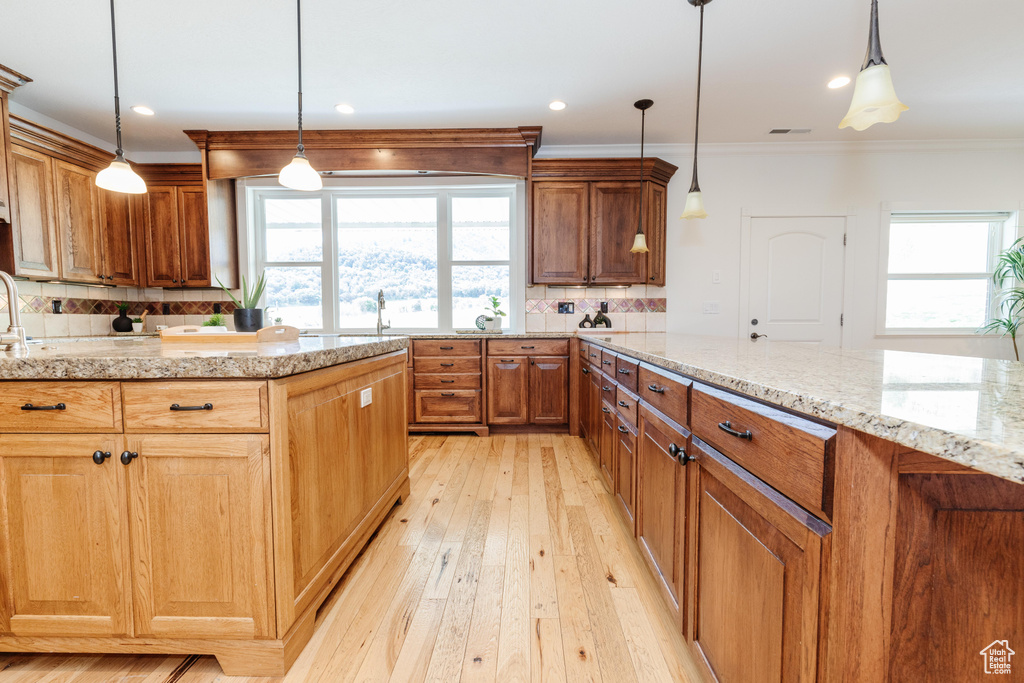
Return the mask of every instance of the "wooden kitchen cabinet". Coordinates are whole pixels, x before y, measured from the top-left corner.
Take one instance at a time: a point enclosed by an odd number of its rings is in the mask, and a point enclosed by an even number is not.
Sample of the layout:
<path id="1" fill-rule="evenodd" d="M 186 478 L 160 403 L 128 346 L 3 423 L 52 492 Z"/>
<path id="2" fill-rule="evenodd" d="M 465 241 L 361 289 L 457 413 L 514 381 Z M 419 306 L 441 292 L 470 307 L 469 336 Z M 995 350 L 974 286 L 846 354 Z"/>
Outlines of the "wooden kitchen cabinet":
<path id="1" fill-rule="evenodd" d="M 195 287 L 211 286 L 211 268 L 205 194 L 202 186 L 150 186 L 147 194 L 144 235 L 147 258 L 147 285 L 160 287 Z"/>
<path id="2" fill-rule="evenodd" d="M 532 282 L 536 284 L 572 284 L 581 285 L 589 282 L 589 262 L 590 184 L 585 182 L 538 182 L 533 185 Z"/>
<path id="3" fill-rule="evenodd" d="M 529 368 L 529 420 L 531 424 L 542 425 L 559 425 L 568 423 L 569 359 L 563 355 L 559 357 L 531 357 Z"/>
<path id="4" fill-rule="evenodd" d="M 824 540 L 831 528 L 695 437 L 693 451 L 698 469 L 694 581 L 694 623 L 692 643 L 717 680 L 731 683 L 816 680 L 819 607 Z"/>
<path id="5" fill-rule="evenodd" d="M 579 435 L 586 442 L 590 442 L 590 434 L 593 427 L 592 423 L 593 413 L 591 409 L 590 371 L 589 364 L 585 362 L 581 362 L 578 389 L 578 407 Z"/>
<path id="6" fill-rule="evenodd" d="M 627 521 L 635 533 L 635 491 L 636 435 L 635 428 L 620 415 L 616 415 L 615 455 L 613 468 L 614 489 L 615 497 L 625 515 Z"/>
<path id="7" fill-rule="evenodd" d="M 201 187 L 177 187 L 178 214 L 180 235 L 181 275 L 182 284 L 187 287 L 204 287 L 216 284 L 211 278 L 210 238 L 207 214 L 207 199 L 205 189 Z"/>
<path id="8" fill-rule="evenodd" d="M 55 212 L 58 231 L 62 280 L 87 283 L 102 283 L 102 262 L 100 241 L 98 189 L 95 184 L 95 172 L 85 168 L 58 159 L 54 161 Z"/>
<path id="9" fill-rule="evenodd" d="M 616 470 L 615 464 L 616 446 L 618 441 L 616 428 L 617 424 L 615 410 L 611 403 L 601 400 L 600 431 L 598 442 L 600 471 L 610 492 L 614 492 L 614 474 Z"/>
<path id="10" fill-rule="evenodd" d="M 129 548 L 127 509 L 126 469 L 117 461 L 122 440 L 119 435 L 87 435 L 5 434 L 0 441 L 0 507 L 3 517 L 5 563 L 4 594 L 0 606 L 0 632 L 18 636 L 110 636 L 131 634 L 130 578 L 127 563 Z M 95 463 L 93 453 L 100 452 L 101 464 Z"/>
<path id="11" fill-rule="evenodd" d="M 132 213 L 133 195 L 99 189 L 99 223 L 101 267 L 100 277 L 109 284 L 131 286 L 137 286 L 139 282 L 139 274 L 137 258 L 136 232 Z"/>
<path id="12" fill-rule="evenodd" d="M 12 224 L 18 227 L 12 231 L 13 245 L 13 274 L 26 277 L 60 278 L 60 271 L 58 237 L 55 211 L 53 165 L 52 158 L 33 150 L 12 145 L 11 160 Z"/>
<path id="13" fill-rule="evenodd" d="M 487 412 L 489 424 L 522 425 L 526 424 L 547 425 L 567 425 L 569 421 L 569 345 L 567 339 L 547 340 L 520 339 L 516 340 L 488 340 L 487 345 Z"/>
<path id="14" fill-rule="evenodd" d="M 640 210 L 640 191 L 636 182 L 597 182 L 591 184 L 590 244 L 595 246 L 590 250 L 589 285 L 621 284 L 646 284 L 647 254 L 635 254 L 630 252 L 638 225 Z M 651 233 L 655 232 L 656 227 L 650 226 Z"/>
<path id="15" fill-rule="evenodd" d="M 529 357 L 513 357 L 509 358 L 489 357 L 487 361 L 487 376 L 488 390 L 487 411 L 489 424 L 526 424 L 529 419 L 528 405 L 530 393 L 529 374 Z"/>

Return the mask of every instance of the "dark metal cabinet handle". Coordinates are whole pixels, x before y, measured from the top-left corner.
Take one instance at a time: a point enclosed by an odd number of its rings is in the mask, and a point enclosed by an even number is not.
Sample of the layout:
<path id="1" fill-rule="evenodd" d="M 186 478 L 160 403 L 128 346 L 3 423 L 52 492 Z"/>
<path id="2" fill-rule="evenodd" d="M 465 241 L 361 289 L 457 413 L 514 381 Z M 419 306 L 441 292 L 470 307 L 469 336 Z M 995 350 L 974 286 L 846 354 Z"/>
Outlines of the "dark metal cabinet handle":
<path id="1" fill-rule="evenodd" d="M 651 391 L 658 394 L 664 394 L 666 389 L 664 388 L 659 388 L 656 384 L 652 384 L 647 388 Z"/>
<path id="2" fill-rule="evenodd" d="M 598 354 L 594 353 L 590 353 L 589 356 L 593 358 L 597 358 L 598 356 Z"/>
<path id="3" fill-rule="evenodd" d="M 620 374 L 627 375 L 631 373 L 632 372 L 628 369 L 619 369 L 616 371 Z"/>
<path id="4" fill-rule="evenodd" d="M 617 428 L 621 433 L 628 433 L 629 431 L 627 428 L 621 425 L 618 425 Z"/>
<path id="5" fill-rule="evenodd" d="M 451 397 L 455 396 L 455 393 L 453 392 L 442 392 L 441 395 L 447 397 Z"/>
<path id="6" fill-rule="evenodd" d="M 603 389 L 603 391 L 608 392 L 612 391 L 612 387 L 605 386 L 601 389 Z"/>
<path id="7" fill-rule="evenodd" d="M 441 383 L 455 383 L 455 380 L 447 380 L 443 379 L 442 378 Z"/>
<path id="8" fill-rule="evenodd" d="M 452 346 L 442 346 L 438 348 L 441 350 L 452 350 L 455 348 Z"/>
<path id="9" fill-rule="evenodd" d="M 105 460 L 110 458 L 112 454 L 109 452 L 105 452 L 98 450 L 91 455 L 93 460 L 96 464 L 100 465 L 104 464 Z"/>
<path id="10" fill-rule="evenodd" d="M 612 361 L 606 360 L 602 360 L 602 364 L 608 365 L 612 365 Z"/>
<path id="11" fill-rule="evenodd" d="M 501 359 L 501 361 L 499 362 L 506 363 L 511 363 L 515 362 L 515 359 Z"/>
<path id="12" fill-rule="evenodd" d="M 675 458 L 683 466 L 687 465 L 689 461 L 692 461 L 696 459 L 694 456 L 690 456 L 685 453 L 684 449 L 673 443 L 669 445 L 668 451 L 671 457 Z"/>
<path id="13" fill-rule="evenodd" d="M 531 358 L 530 360 L 530 364 L 533 365 L 535 365 L 535 363 L 534 359 Z"/>
<path id="14" fill-rule="evenodd" d="M 132 460 L 138 457 L 138 452 L 132 452 L 125 450 L 120 456 L 120 460 L 122 464 L 126 466 L 130 464 Z"/>
<path id="15" fill-rule="evenodd" d="M 455 364 L 453 363 L 441 363 L 440 365 L 443 367 L 451 367 Z"/>
<path id="16" fill-rule="evenodd" d="M 612 411 L 608 408 L 604 406 L 602 406 L 602 412 L 607 414 L 611 412 Z"/>
<path id="17" fill-rule="evenodd" d="M 730 421 L 726 421 L 717 425 L 723 431 L 735 437 L 752 441 L 753 435 L 751 431 L 740 432 L 732 429 Z"/>
<path id="18" fill-rule="evenodd" d="M 587 368 L 582 368 L 583 375 L 584 374 L 589 374 L 590 372 L 591 371 Z"/>
<path id="19" fill-rule="evenodd" d="M 59 403 L 54 405 L 44 406 L 36 406 L 30 403 L 21 406 L 21 410 L 28 411 L 39 411 L 60 410 L 62 411 L 66 409 L 66 405 L 63 403 Z"/>
<path id="20" fill-rule="evenodd" d="M 521 349 L 533 349 L 536 347 L 531 345 L 532 346 L 521 346 Z"/>
<path id="21" fill-rule="evenodd" d="M 617 402 L 619 406 L 626 408 L 630 407 L 629 406 L 629 404 L 624 401 L 620 400 Z"/>
<path id="22" fill-rule="evenodd" d="M 172 411 L 209 411 L 213 409 L 213 403 L 206 403 L 200 406 L 181 406 L 178 404 L 172 404 L 169 409 Z"/>

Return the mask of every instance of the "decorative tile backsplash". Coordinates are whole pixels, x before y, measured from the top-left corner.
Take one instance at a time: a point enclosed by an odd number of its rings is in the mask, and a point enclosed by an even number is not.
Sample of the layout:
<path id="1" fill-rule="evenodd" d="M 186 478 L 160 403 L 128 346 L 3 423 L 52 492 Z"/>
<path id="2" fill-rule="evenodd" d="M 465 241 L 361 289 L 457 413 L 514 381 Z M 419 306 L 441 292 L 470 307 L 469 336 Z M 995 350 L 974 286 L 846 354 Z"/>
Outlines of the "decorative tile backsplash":
<path id="1" fill-rule="evenodd" d="M 43 296 L 19 295 L 21 302 L 20 312 L 25 313 L 54 313 L 53 301 L 61 301 L 61 314 L 110 315 L 120 315 L 117 305 L 120 301 L 113 300 L 66 298 Z M 126 313 L 130 317 L 141 316 L 144 311 L 148 315 L 210 315 L 214 313 L 214 305 L 220 302 L 222 314 L 229 314 L 236 308 L 232 302 L 196 301 L 128 301 L 129 307 Z M 0 295 L 0 310 L 4 310 L 6 306 L 6 298 Z M 169 312 L 165 314 L 162 309 L 166 303 Z"/>
<path id="2" fill-rule="evenodd" d="M 667 300 L 663 298 L 653 299 L 635 299 L 629 298 L 617 299 L 607 298 L 579 299 L 562 298 L 558 299 L 542 300 L 526 299 L 525 313 L 558 313 L 558 304 L 564 302 L 572 303 L 576 313 L 584 314 L 597 312 L 602 302 L 607 303 L 609 313 L 617 312 L 630 314 L 639 313 L 665 313 Z"/>
<path id="3" fill-rule="evenodd" d="M 588 313 L 592 319 L 603 301 L 608 304 L 607 316 L 611 321 L 612 329 L 636 332 L 663 332 L 666 328 L 667 301 L 664 288 L 649 286 L 568 288 L 540 285 L 527 288 L 525 306 L 526 332 L 570 332 L 575 330 Z M 561 301 L 573 303 L 574 312 L 570 314 L 558 314 L 558 305 Z"/>

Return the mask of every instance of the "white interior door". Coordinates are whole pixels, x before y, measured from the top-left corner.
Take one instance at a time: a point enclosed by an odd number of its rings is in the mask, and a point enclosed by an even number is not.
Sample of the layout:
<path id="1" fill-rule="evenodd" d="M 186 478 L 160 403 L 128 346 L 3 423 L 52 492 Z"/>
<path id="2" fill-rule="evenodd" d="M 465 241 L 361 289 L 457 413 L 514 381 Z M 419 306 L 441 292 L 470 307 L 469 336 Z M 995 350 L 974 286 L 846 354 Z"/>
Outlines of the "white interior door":
<path id="1" fill-rule="evenodd" d="M 751 217 L 750 222 L 750 246 L 747 335 L 754 333 L 765 335 L 771 340 L 813 342 L 837 346 L 841 345 L 846 217 L 838 216 L 815 217 Z"/>

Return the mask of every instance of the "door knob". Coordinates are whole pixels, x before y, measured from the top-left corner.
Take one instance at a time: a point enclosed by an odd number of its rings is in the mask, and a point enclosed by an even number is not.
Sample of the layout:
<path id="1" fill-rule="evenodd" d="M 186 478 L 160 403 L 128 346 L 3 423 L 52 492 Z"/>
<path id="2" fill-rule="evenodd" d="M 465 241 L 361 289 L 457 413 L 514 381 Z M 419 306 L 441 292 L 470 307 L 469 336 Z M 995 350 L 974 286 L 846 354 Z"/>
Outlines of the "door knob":
<path id="1" fill-rule="evenodd" d="M 755 332 L 752 332 L 750 336 L 750 340 L 756 341 L 757 339 L 762 337 L 767 338 L 767 335 L 763 334 L 759 334 Z"/>

